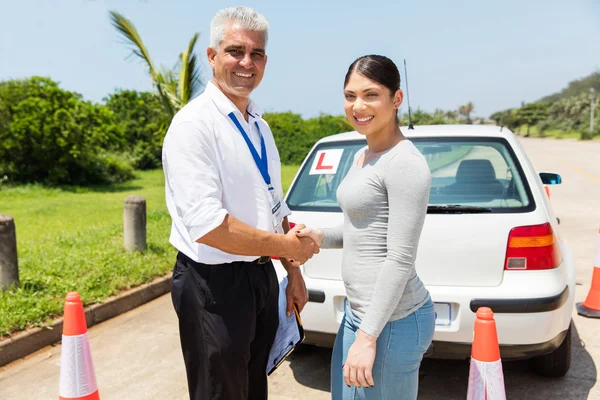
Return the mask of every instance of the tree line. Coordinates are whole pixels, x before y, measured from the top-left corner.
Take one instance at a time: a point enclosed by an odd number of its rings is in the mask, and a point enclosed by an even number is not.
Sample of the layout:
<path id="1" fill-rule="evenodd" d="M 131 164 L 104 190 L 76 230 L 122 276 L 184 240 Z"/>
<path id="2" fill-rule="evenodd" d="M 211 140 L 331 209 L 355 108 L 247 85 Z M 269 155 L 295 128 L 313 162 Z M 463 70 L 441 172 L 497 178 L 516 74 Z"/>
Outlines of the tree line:
<path id="1" fill-rule="evenodd" d="M 584 78 L 570 82 L 567 88 L 557 93 L 545 97 L 535 102 L 524 104 L 519 108 L 513 108 L 497 112 L 489 117 L 498 124 L 505 126 L 512 130 L 525 130 L 525 135 L 530 136 L 533 127 L 537 133 L 542 136 L 551 132 L 563 133 L 576 132 L 583 141 L 600 135 L 600 103 L 597 99 L 600 91 L 600 72 L 596 72 Z M 592 108 L 592 100 L 594 100 L 594 130 L 589 129 L 591 124 L 590 117 Z"/>
<path id="2" fill-rule="evenodd" d="M 34 77 L 26 79 L 0 82 L 0 179 L 7 183 L 41 183 L 51 185 L 71 184 L 78 185 L 121 182 L 132 178 L 134 169 L 157 168 L 160 164 L 160 147 L 168 120 L 157 97 L 149 93 L 141 93 L 130 91 L 119 91 L 105 98 L 103 103 L 97 104 L 84 100 L 80 94 L 62 89 L 56 82 L 44 77 Z"/>
<path id="3" fill-rule="evenodd" d="M 80 94 L 61 88 L 57 82 L 45 77 L 0 81 L 0 183 L 40 183 L 50 185 L 82 185 L 121 182 L 132 178 L 135 170 L 155 169 L 161 166 L 162 142 L 172 116 L 158 93 L 118 90 L 104 98 L 102 102 L 96 103 L 84 100 Z M 312 146 L 322 137 L 353 130 L 345 116 L 322 115 L 306 119 L 299 114 L 291 112 L 270 112 L 263 115 L 272 130 L 283 165 L 299 165 Z M 457 111 L 447 111 L 437 110 L 432 113 L 417 110 L 411 114 L 414 125 L 465 123 L 467 116 Z M 399 122 L 408 126 L 408 115 L 402 115 Z"/>
<path id="4" fill-rule="evenodd" d="M 99 103 L 88 102 L 79 94 L 61 88 L 57 82 L 45 77 L 32 77 L 25 79 L 0 82 L 0 183 L 40 183 L 50 185 L 82 185 L 112 183 L 132 179 L 134 170 L 152 169 L 161 167 L 162 142 L 171 118 L 159 96 L 154 93 L 119 90 L 107 96 Z M 352 130 L 345 117 L 324 115 L 304 120 L 301 115 L 290 112 L 277 113 L 266 113 L 264 117 L 271 127 L 278 146 L 282 164 L 299 164 L 315 142 L 324 136 Z"/>
<path id="5" fill-rule="evenodd" d="M 41 183 L 51 185 L 82 185 L 112 183 L 132 179 L 135 170 L 153 169 L 161 166 L 162 142 L 172 116 L 159 93 L 117 90 L 98 103 L 87 101 L 79 94 L 61 88 L 57 82 L 45 77 L 30 78 L 0 82 L 0 183 Z M 291 112 L 273 112 L 263 114 L 273 132 L 283 164 L 296 165 L 300 163 L 313 145 L 323 137 L 353 129 L 344 116 L 321 115 L 314 118 L 305 119 L 299 114 Z M 539 133 L 549 129 L 581 129 L 584 134 L 589 125 L 590 92 L 551 101 L 543 101 L 526 104 L 519 108 L 495 113 L 491 117 L 496 123 L 517 130 L 524 125 L 528 128 L 535 126 Z M 436 110 L 431 113 L 418 109 L 412 113 L 412 125 L 474 123 L 486 123 L 482 118 L 472 117 L 474 106 L 470 103 L 453 111 Z M 600 110 L 596 109 L 596 135 L 600 126 Z M 400 115 L 400 125 L 408 125 L 408 114 Z"/>

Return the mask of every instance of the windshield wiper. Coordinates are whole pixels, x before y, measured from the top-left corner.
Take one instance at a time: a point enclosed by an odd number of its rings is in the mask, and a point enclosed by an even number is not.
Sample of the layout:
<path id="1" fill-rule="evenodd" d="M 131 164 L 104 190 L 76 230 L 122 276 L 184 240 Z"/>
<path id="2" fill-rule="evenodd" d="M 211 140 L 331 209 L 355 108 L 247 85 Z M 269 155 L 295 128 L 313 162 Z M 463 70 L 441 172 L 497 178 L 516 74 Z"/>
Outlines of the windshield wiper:
<path id="1" fill-rule="evenodd" d="M 474 206 L 454 205 L 428 205 L 428 214 L 447 214 L 470 213 L 484 213 L 491 212 L 490 208 Z"/>

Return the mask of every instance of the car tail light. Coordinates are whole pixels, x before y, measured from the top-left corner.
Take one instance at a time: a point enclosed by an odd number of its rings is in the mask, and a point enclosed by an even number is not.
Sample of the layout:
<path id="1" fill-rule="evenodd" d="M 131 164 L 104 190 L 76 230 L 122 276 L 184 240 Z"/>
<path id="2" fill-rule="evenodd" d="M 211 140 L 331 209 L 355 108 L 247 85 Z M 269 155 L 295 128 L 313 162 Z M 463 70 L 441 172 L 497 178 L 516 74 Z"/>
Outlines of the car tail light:
<path id="1" fill-rule="evenodd" d="M 289 222 L 289 226 L 291 230 L 292 229 L 297 225 L 295 223 L 291 222 Z M 275 260 L 279 260 L 279 257 L 275 256 L 271 256 L 271 258 Z"/>
<path id="2" fill-rule="evenodd" d="M 544 270 L 556 268 L 560 263 L 561 259 L 560 250 L 555 236 L 551 226 L 549 223 L 538 225 L 517 227 L 511 230 L 509 234 L 504 270 Z"/>

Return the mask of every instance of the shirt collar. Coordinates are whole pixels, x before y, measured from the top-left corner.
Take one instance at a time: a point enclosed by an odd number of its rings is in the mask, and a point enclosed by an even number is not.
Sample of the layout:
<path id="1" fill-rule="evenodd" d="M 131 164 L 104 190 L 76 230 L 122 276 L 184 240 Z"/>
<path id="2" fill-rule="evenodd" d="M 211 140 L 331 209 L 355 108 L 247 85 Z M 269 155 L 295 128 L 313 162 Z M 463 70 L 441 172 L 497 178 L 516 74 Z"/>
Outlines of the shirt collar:
<path id="1" fill-rule="evenodd" d="M 217 108 L 222 114 L 226 116 L 233 112 L 241 116 L 241 114 L 237 107 L 231 101 L 212 81 L 209 81 L 206 86 L 205 92 L 210 96 Z M 261 118 L 262 111 L 258 105 L 251 99 L 250 99 L 246 110 L 251 118 Z"/>

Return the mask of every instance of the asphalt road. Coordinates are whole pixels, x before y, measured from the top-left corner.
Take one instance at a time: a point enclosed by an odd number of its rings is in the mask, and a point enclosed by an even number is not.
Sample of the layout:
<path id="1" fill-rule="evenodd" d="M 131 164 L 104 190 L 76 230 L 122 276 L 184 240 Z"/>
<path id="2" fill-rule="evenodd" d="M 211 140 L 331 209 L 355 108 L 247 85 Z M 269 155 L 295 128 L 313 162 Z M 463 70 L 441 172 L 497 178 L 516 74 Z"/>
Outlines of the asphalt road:
<path id="1" fill-rule="evenodd" d="M 101 399 L 187 399 L 187 390 L 175 315 L 168 295 L 90 329 L 90 339 Z M 521 139 L 537 171 L 556 172 L 562 175 L 564 184 L 552 188 L 551 196 L 554 209 L 561 220 L 561 234 L 565 236 L 573 248 L 577 266 L 577 301 L 582 301 L 589 292 L 600 214 L 600 142 L 580 142 L 572 140 Z M 530 372 L 526 362 L 504 362 L 506 392 L 509 399 L 600 399 L 600 389 L 597 384 L 597 365 L 600 361 L 600 319 L 588 319 L 578 316 L 574 310 L 575 339 L 573 345 L 573 362 L 569 374 L 563 379 L 542 378 Z M 275 400 L 292 399 L 329 399 L 329 371 L 331 350 L 306 346 L 294 354 L 270 379 L 270 398 Z M 60 345 L 49 347 L 0 369 L 0 399 L 56 399 L 58 395 L 60 349 Z M 465 399 L 467 390 L 468 363 L 463 361 L 426 360 L 422 363 L 419 399 Z"/>

